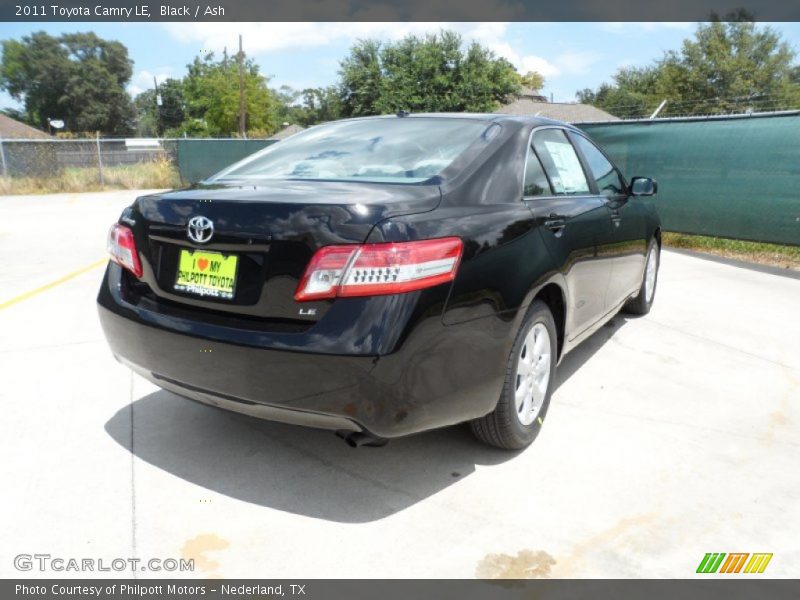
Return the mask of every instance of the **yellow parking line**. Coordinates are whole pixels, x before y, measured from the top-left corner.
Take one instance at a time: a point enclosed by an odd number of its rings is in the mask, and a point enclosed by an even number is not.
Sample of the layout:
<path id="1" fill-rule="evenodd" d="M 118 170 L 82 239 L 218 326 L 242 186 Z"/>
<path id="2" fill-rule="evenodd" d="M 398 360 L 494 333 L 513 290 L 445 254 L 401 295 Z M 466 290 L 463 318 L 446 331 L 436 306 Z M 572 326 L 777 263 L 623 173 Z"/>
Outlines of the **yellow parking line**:
<path id="1" fill-rule="evenodd" d="M 24 293 L 0 304 L 0 310 L 3 310 L 11 306 L 63 283 L 86 272 L 96 268 L 106 263 L 108 259 L 102 259 L 68 274 L 58 279 L 43 285 L 37 288 Z"/>

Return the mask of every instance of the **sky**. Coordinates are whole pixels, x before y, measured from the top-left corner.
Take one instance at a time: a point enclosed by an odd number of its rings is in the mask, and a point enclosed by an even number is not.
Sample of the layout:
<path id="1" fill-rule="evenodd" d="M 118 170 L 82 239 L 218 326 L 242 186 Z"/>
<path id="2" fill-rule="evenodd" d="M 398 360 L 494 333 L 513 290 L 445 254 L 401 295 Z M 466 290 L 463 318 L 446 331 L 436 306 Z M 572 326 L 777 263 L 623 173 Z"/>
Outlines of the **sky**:
<path id="1" fill-rule="evenodd" d="M 643 66 L 662 56 L 665 50 L 679 49 L 683 40 L 691 36 L 697 25 L 693 23 L 376 23 L 365 22 L 331 23 L 300 22 L 296 23 L 0 23 L 0 39 L 17 39 L 41 29 L 51 34 L 93 30 L 101 37 L 120 41 L 127 47 L 134 64 L 129 90 L 133 95 L 153 86 L 153 78 L 181 77 L 194 57 L 210 51 L 220 55 L 225 46 L 232 55 L 238 50 L 238 35 L 242 33 L 245 53 L 256 60 L 274 88 L 287 85 L 297 89 L 326 86 L 336 82 L 339 63 L 352 43 L 361 38 L 396 40 L 410 33 L 422 34 L 446 28 L 458 31 L 466 41 L 476 40 L 510 60 L 520 72 L 537 71 L 545 77 L 543 93 L 557 102 L 573 102 L 577 90 L 595 87 L 608 80 L 620 66 Z M 769 25 L 780 31 L 796 52 L 800 50 L 800 23 L 777 23 Z M 4 92 L 0 92 L 0 108 L 19 107 L 18 103 Z"/>

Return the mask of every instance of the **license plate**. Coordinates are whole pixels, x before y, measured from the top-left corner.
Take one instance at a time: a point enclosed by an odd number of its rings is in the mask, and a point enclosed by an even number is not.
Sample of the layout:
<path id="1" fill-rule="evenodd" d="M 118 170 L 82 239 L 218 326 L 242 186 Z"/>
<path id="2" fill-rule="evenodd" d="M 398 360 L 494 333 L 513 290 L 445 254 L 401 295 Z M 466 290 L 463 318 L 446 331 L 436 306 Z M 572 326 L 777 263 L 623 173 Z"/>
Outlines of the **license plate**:
<path id="1" fill-rule="evenodd" d="M 174 289 L 178 291 L 186 292 L 202 296 L 208 296 L 216 298 L 230 299 L 234 297 L 238 259 L 237 255 L 224 255 L 218 252 L 196 251 L 181 249 L 179 259 L 178 271 Z"/>

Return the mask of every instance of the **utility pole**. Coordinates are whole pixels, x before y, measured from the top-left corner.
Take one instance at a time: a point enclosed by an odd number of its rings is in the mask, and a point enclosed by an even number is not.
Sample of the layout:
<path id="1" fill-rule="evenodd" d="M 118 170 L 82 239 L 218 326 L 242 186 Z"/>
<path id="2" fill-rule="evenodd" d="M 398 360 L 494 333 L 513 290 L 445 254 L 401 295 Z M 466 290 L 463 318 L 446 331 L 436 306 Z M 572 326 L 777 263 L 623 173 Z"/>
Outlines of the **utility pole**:
<path id="1" fill-rule="evenodd" d="M 104 177 L 103 166 L 99 130 L 96 133 L 96 140 L 97 160 L 99 175 L 99 181 L 102 188 L 105 184 Z"/>
<path id="2" fill-rule="evenodd" d="M 8 177 L 8 171 L 5 154 L 3 146 L 3 141 L 0 137 L 0 161 L 2 164 L 2 173 L 3 177 Z"/>
<path id="3" fill-rule="evenodd" d="M 160 137 L 162 132 L 161 121 L 161 107 L 163 102 L 161 96 L 159 92 L 157 80 L 154 74 L 155 105 L 156 127 L 156 136 Z"/>
<path id="4" fill-rule="evenodd" d="M 244 57 L 242 41 L 242 36 L 240 33 L 239 38 L 239 51 L 238 55 L 239 69 L 239 136 L 244 139 L 246 138 L 245 107 L 244 74 Z"/>

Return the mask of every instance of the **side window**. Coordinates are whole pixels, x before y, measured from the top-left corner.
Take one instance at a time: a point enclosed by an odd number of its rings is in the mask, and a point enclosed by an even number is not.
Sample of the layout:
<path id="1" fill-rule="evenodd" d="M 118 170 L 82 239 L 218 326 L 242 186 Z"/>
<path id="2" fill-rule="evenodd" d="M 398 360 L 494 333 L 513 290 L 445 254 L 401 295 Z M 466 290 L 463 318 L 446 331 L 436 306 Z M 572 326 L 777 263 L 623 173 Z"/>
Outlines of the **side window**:
<path id="1" fill-rule="evenodd" d="M 590 171 L 596 182 L 600 193 L 606 196 L 626 195 L 626 187 L 617 170 L 595 145 L 587 139 L 580 135 L 575 134 L 574 138 L 585 158 Z"/>
<path id="2" fill-rule="evenodd" d="M 524 197 L 550 195 L 552 194 L 549 182 L 541 164 L 532 147 L 529 147 L 527 153 L 523 193 Z"/>
<path id="3" fill-rule="evenodd" d="M 554 193 L 558 195 L 584 195 L 590 193 L 590 188 L 579 159 L 574 148 L 561 129 L 545 129 L 535 133 L 533 137 L 533 145 L 551 182 Z"/>

